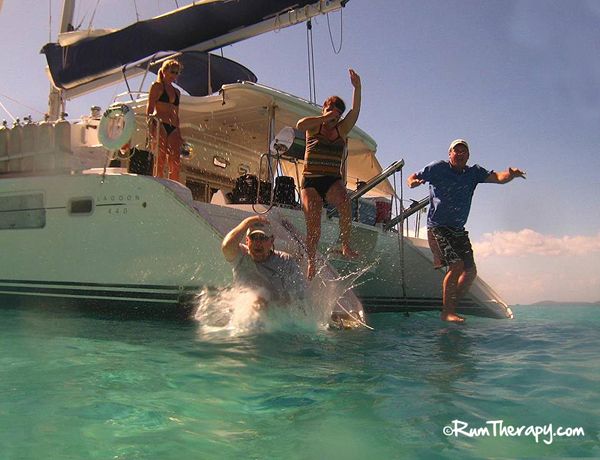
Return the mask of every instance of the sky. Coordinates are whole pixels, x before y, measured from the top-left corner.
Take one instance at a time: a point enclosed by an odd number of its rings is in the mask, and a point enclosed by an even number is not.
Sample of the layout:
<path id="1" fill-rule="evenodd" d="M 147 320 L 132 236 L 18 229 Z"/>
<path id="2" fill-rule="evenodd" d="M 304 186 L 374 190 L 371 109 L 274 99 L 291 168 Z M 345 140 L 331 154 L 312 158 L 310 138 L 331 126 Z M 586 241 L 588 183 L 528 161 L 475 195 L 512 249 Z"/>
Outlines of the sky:
<path id="1" fill-rule="evenodd" d="M 384 167 L 403 157 L 406 163 L 403 179 L 432 161 L 447 158 L 448 145 L 456 137 L 469 140 L 471 163 L 501 172 L 511 166 L 527 171 L 527 180 L 517 179 L 506 185 L 480 184 L 475 192 L 471 213 L 467 223 L 480 276 L 510 304 L 525 304 L 545 300 L 599 302 L 600 298 L 600 2 L 596 0 L 516 0 L 512 1 L 438 0 L 350 0 L 343 11 L 313 19 L 313 33 L 317 103 L 336 93 L 350 103 L 352 91 L 347 68 L 353 68 L 362 78 L 363 100 L 358 125 L 378 142 L 378 159 Z M 60 0 L 0 0 L 0 119 L 31 114 L 38 121 L 46 110 L 49 84 L 45 76 L 45 59 L 38 51 L 50 40 L 55 41 L 61 13 Z M 260 83 L 309 99 L 306 26 L 301 24 L 223 48 L 223 54 L 253 70 Z M 192 2 L 171 0 L 81 0 L 76 11 L 76 23 L 87 29 L 93 15 L 93 27 L 122 27 L 136 20 L 136 8 L 142 20 Z M 67 103 L 67 110 L 72 117 L 88 114 L 90 105 L 107 106 L 114 95 L 125 90 L 123 84 Z M 404 198 L 422 199 L 428 193 L 426 186 L 404 191 Z"/>

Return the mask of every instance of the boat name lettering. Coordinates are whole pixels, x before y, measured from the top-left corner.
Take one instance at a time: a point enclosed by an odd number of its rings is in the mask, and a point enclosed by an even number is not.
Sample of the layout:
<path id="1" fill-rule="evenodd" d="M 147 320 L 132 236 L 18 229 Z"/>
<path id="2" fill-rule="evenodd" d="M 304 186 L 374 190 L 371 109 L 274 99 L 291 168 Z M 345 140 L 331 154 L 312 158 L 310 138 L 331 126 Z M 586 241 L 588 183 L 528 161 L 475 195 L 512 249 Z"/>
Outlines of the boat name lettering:
<path id="1" fill-rule="evenodd" d="M 133 201 L 139 201 L 141 196 L 137 195 L 103 195 L 105 196 L 98 197 L 97 201 L 98 203 L 103 202 L 113 202 L 118 201 L 116 202 Z"/>

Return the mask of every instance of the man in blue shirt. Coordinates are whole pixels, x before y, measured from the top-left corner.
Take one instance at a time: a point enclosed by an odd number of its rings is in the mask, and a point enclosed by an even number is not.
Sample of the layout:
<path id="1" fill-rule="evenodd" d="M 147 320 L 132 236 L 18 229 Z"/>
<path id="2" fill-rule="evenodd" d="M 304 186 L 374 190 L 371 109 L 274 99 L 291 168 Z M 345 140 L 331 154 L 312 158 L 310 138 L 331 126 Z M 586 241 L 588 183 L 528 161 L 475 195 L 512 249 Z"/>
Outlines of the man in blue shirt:
<path id="1" fill-rule="evenodd" d="M 525 172 L 512 167 L 502 172 L 489 171 L 479 165 L 467 166 L 469 155 L 469 144 L 463 139 L 457 139 L 451 143 L 449 150 L 449 161 L 442 160 L 431 163 L 409 177 L 407 181 L 409 187 L 414 188 L 428 181 L 430 193 L 430 205 L 427 222 L 428 232 L 428 241 L 434 257 L 434 268 L 448 267 L 448 271 L 443 281 L 443 301 L 442 320 L 454 322 L 464 322 L 465 318 L 456 315 L 455 308 L 468 291 L 477 274 L 471 244 L 465 226 L 470 211 L 473 194 L 478 183 L 492 183 L 505 184 L 517 177 L 525 178 Z"/>

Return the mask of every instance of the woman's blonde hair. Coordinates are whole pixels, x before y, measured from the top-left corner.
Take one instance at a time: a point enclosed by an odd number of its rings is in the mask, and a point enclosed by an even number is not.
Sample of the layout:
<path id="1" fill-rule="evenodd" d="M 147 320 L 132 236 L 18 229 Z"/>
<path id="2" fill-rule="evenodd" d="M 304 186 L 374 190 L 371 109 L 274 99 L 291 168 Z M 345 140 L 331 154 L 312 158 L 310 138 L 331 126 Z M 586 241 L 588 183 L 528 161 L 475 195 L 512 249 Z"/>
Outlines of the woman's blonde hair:
<path id="1" fill-rule="evenodd" d="M 161 67 L 158 73 L 158 81 L 163 81 L 164 79 L 164 72 L 172 68 L 177 68 L 180 73 L 183 69 L 183 65 L 178 61 L 174 59 L 168 59 L 170 60 L 165 61 Z"/>

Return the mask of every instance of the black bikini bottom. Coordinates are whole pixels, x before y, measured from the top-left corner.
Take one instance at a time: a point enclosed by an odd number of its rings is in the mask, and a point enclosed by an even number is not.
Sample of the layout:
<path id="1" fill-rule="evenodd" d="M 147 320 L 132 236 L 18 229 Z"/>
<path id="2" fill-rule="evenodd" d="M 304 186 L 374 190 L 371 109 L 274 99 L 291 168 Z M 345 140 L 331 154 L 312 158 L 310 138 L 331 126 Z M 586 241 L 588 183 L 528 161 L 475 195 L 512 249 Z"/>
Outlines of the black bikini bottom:
<path id="1" fill-rule="evenodd" d="M 165 123 L 161 123 L 167 133 L 167 137 L 168 136 L 174 131 L 177 129 L 178 129 L 178 127 L 170 124 Z"/>
<path id="2" fill-rule="evenodd" d="M 313 188 L 316 190 L 323 200 L 326 200 L 326 194 L 333 184 L 342 179 L 338 176 L 321 176 L 319 177 L 307 177 L 303 178 L 302 185 L 302 189 Z"/>

